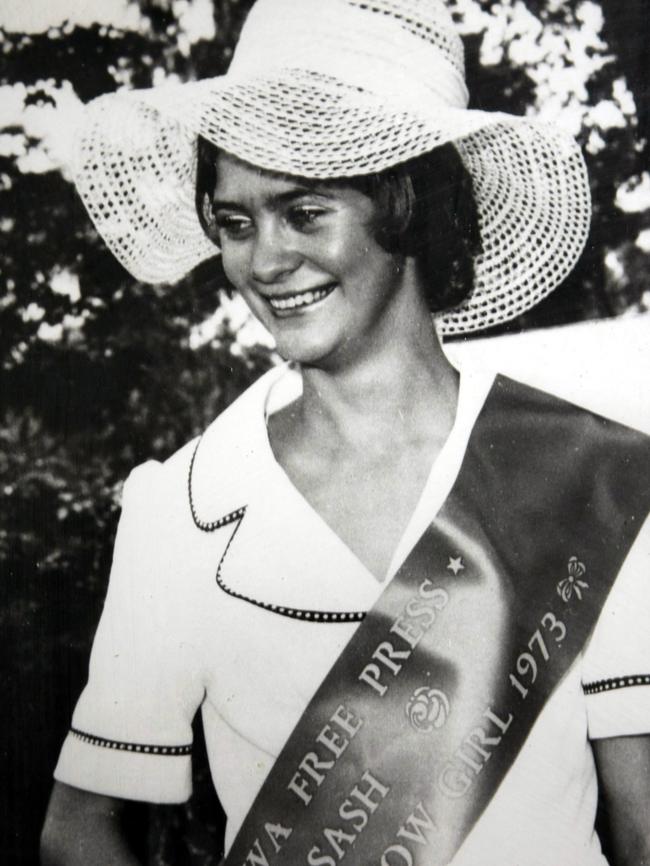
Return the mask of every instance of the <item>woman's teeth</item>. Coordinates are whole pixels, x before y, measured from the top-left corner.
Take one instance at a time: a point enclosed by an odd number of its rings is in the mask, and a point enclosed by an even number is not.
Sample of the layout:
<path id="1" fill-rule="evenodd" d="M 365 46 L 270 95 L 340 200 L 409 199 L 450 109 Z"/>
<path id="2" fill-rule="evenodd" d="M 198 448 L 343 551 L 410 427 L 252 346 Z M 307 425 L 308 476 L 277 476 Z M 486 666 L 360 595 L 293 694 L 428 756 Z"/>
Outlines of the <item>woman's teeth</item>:
<path id="1" fill-rule="evenodd" d="M 276 310 L 288 310 L 308 306 L 323 299 L 333 290 L 334 286 L 330 286 L 319 289 L 311 290 L 293 295 L 288 297 L 278 298 L 269 297 L 267 300 L 272 308 Z"/>

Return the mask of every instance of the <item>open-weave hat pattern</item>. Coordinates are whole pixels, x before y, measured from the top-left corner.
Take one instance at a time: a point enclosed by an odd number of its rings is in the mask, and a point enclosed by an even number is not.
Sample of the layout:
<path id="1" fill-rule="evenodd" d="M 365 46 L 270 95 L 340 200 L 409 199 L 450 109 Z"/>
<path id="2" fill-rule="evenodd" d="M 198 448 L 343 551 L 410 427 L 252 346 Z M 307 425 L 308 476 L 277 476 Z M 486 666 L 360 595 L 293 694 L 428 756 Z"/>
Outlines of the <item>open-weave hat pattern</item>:
<path id="1" fill-rule="evenodd" d="M 78 141 L 75 182 L 95 224 L 113 252 L 136 278 L 153 283 L 176 281 L 217 251 L 201 229 L 195 210 L 196 139 L 199 133 L 217 146 L 260 168 L 308 178 L 341 178 L 379 171 L 453 141 L 473 179 L 484 250 L 475 264 L 475 288 L 468 301 L 437 318 L 441 334 L 463 333 L 503 322 L 533 306 L 557 286 L 573 267 L 587 237 L 591 207 L 583 157 L 573 139 L 548 125 L 502 113 L 468 110 L 462 43 L 441 0 L 258 0 L 248 17 L 227 76 L 139 91 L 122 91 L 96 99 L 86 107 Z"/>

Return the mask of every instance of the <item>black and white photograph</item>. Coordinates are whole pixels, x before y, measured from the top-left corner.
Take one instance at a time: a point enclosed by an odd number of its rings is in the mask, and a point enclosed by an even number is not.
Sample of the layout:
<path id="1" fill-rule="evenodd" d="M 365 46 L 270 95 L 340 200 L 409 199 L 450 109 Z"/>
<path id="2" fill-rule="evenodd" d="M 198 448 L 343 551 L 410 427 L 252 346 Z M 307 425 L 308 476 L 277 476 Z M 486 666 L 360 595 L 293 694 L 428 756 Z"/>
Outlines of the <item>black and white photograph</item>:
<path id="1" fill-rule="evenodd" d="M 648 0 L 17 0 L 0 0 L 0 349 L 0 570 L 2 634 L 1 863 L 16 866 L 650 866 L 650 77 Z"/>

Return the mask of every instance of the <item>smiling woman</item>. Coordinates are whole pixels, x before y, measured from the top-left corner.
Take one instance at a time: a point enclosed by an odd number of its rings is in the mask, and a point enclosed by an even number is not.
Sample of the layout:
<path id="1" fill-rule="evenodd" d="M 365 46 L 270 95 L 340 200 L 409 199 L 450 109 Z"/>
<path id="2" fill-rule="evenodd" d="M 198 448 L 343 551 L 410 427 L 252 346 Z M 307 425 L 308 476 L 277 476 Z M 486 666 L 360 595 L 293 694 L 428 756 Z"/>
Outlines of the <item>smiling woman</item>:
<path id="1" fill-rule="evenodd" d="M 224 153 L 218 156 L 212 211 L 225 274 L 274 337 L 280 354 L 297 362 L 337 364 L 355 351 L 363 351 L 370 342 L 386 339 L 386 329 L 409 324 L 398 310 L 406 304 L 417 320 L 427 317 L 423 289 L 416 277 L 415 261 L 382 248 L 376 239 L 377 207 L 370 198 L 350 185 L 319 183 L 303 184 L 293 179 L 262 172 Z"/>
<path id="2" fill-rule="evenodd" d="M 297 228 L 316 227 L 324 202 L 317 197 L 318 191 L 326 199 L 336 192 L 357 190 L 372 200 L 376 209 L 370 226 L 374 238 L 387 252 L 415 256 L 431 312 L 438 312 L 460 305 L 473 290 L 474 257 L 481 252 L 479 218 L 473 191 L 472 178 L 454 147 L 448 144 L 378 173 L 318 182 L 313 179 L 284 176 L 296 186 L 295 200 L 314 194 L 317 200 L 310 206 L 306 200 L 289 213 Z M 218 148 L 200 135 L 198 143 L 196 202 L 199 219 L 206 234 L 219 246 L 219 221 L 215 219 L 214 195 L 217 177 Z M 237 223 L 243 228 L 250 228 L 250 222 Z"/>
<path id="3" fill-rule="evenodd" d="M 214 783 L 227 815 L 225 863 L 334 865 L 344 859 L 387 866 L 605 864 L 594 826 L 600 779 L 610 807 L 619 864 L 644 862 L 650 851 L 647 803 L 650 718 L 648 600 L 643 581 L 650 548 L 647 439 L 639 433 L 484 369 L 455 368 L 445 356 L 440 335 L 466 333 L 511 319 L 557 287 L 579 256 L 589 228 L 589 196 L 584 164 L 574 141 L 535 120 L 468 110 L 461 42 L 440 0 L 258 0 L 245 25 L 227 77 L 101 98 L 88 105 L 79 140 L 76 184 L 100 233 L 136 279 L 171 282 L 218 252 L 230 283 L 274 337 L 285 364 L 262 377 L 200 436 L 166 461 L 137 468 L 126 484 L 109 591 L 93 651 L 89 676 L 60 757 L 43 844 L 45 862 L 132 864 L 119 827 L 120 805 L 126 798 L 176 803 L 190 795 L 191 722 L 200 707 Z"/>

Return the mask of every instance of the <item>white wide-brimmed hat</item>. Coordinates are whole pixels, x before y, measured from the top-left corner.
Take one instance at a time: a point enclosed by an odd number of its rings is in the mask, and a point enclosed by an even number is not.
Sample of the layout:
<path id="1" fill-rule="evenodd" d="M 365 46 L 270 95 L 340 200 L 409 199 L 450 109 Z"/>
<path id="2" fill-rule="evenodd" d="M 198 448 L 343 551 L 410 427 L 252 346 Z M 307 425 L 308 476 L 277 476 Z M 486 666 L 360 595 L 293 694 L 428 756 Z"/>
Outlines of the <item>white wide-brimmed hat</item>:
<path id="1" fill-rule="evenodd" d="M 573 267 L 586 241 L 590 216 L 589 188 L 583 157 L 573 138 L 544 123 L 503 113 L 469 110 L 461 40 L 443 0 L 258 0 L 247 18 L 227 75 L 191 83 L 165 85 L 148 90 L 122 91 L 95 99 L 85 107 L 77 139 L 74 173 L 77 187 L 96 226 L 114 254 L 137 279 L 152 283 L 173 283 L 217 251 L 200 226 L 195 207 L 197 136 L 202 135 L 220 148 L 260 168 L 307 178 L 342 178 L 380 171 L 452 141 L 473 178 L 483 249 L 475 263 L 475 290 L 462 305 L 437 317 L 439 332 L 456 335 L 501 323 L 529 309 L 555 288 Z"/>

